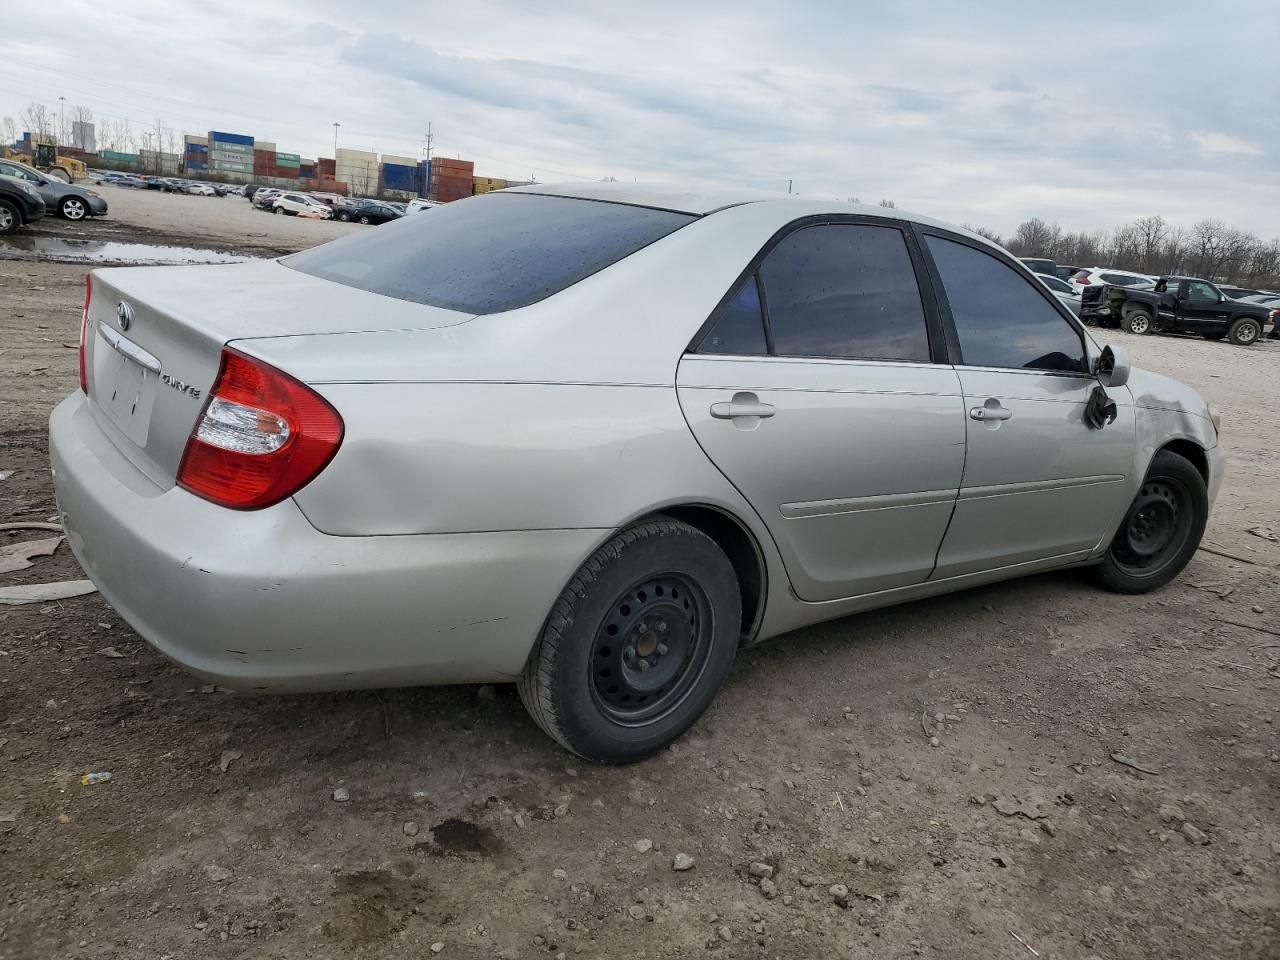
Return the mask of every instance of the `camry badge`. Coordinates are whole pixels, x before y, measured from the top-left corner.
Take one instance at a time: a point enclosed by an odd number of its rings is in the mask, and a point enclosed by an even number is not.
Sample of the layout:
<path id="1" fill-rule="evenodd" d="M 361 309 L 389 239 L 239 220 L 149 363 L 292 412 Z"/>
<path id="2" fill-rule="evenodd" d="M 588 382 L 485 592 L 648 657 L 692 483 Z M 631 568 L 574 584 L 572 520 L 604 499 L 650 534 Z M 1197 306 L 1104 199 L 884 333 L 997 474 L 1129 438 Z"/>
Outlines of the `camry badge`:
<path id="1" fill-rule="evenodd" d="M 131 307 L 127 302 L 121 301 L 117 305 L 116 312 L 121 330 L 127 331 L 131 324 L 133 317 L 133 312 Z"/>

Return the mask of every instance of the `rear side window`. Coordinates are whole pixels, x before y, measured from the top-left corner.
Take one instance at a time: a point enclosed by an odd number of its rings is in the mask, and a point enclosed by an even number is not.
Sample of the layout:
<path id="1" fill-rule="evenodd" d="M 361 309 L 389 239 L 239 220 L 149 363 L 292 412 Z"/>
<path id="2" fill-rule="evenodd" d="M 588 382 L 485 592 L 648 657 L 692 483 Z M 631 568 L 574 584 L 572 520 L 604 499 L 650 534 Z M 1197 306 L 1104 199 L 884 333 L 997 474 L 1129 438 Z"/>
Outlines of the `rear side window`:
<path id="1" fill-rule="evenodd" d="M 696 218 L 689 214 L 604 202 L 529 194 L 500 193 L 437 206 L 428 217 L 405 217 L 377 230 L 355 234 L 282 259 L 284 265 L 307 274 L 395 298 L 474 314 L 486 314 L 519 308 L 549 297 L 665 236 Z"/>
<path id="2" fill-rule="evenodd" d="M 712 317 L 710 330 L 698 345 L 697 352 L 705 354 L 728 355 L 764 355 L 768 353 L 760 298 L 755 274 L 750 274 L 727 300 L 723 302 Z"/>
<path id="3" fill-rule="evenodd" d="M 963 360 L 965 365 L 1078 372 L 1087 370 L 1082 337 L 1025 276 L 989 254 L 955 241 L 928 235 L 927 243 L 938 270 L 959 338 Z"/>
<path id="4" fill-rule="evenodd" d="M 775 353 L 782 356 L 929 361 L 930 355 L 924 310 L 911 258 L 902 232 L 898 228 L 855 224 L 831 224 L 803 228 L 785 237 L 764 261 L 760 273 Z"/>

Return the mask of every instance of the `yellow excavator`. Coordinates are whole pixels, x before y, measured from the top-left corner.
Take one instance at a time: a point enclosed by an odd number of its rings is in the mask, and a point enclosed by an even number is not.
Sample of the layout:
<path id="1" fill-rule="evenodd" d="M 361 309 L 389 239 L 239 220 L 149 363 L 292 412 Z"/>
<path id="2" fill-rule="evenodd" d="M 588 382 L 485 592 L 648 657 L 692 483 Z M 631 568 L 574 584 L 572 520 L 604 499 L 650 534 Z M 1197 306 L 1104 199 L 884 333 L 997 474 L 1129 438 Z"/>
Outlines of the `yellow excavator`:
<path id="1" fill-rule="evenodd" d="M 87 177 L 87 166 L 80 160 L 59 155 L 56 142 L 52 136 L 32 135 L 30 154 L 16 150 L 8 146 L 0 148 L 0 158 L 25 163 L 71 184 Z"/>

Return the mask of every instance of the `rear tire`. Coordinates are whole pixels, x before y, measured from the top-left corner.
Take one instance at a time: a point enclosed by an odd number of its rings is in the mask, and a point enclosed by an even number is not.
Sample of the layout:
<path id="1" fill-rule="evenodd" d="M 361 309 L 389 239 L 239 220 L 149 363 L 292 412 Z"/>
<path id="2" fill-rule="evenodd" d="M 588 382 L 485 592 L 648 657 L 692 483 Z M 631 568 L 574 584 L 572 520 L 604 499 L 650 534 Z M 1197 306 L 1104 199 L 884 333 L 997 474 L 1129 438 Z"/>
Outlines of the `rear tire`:
<path id="1" fill-rule="evenodd" d="M 350 222 L 351 219 L 350 214 L 344 211 L 337 213 L 337 219 L 342 222 Z"/>
<path id="2" fill-rule="evenodd" d="M 273 213 L 277 215 L 282 214 L 285 212 L 281 207 L 277 206 L 273 208 Z"/>
<path id="3" fill-rule="evenodd" d="M 19 209 L 8 200 L 0 199 L 0 235 L 7 235 L 16 232 L 22 225 L 22 218 Z"/>
<path id="4" fill-rule="evenodd" d="M 720 548 L 701 531 L 676 520 L 657 518 L 618 533 L 583 565 L 557 600 L 518 683 L 519 696 L 535 722 L 558 743 L 587 760 L 599 763 L 626 763 L 648 757 L 674 741 L 702 715 L 726 678 L 739 642 L 742 599 L 733 566 Z"/>
<path id="5" fill-rule="evenodd" d="M 1151 332 L 1152 316 L 1146 309 L 1135 307 L 1127 307 L 1124 312 L 1121 326 L 1124 331 L 1132 334 L 1143 335 Z"/>
<path id="6" fill-rule="evenodd" d="M 1126 514 L 1102 562 L 1092 570 L 1099 584 L 1110 591 L 1126 594 L 1142 594 L 1165 585 L 1181 572 L 1198 549 L 1208 517 L 1208 499 L 1205 480 L 1190 461 L 1168 450 L 1160 450 L 1153 458 L 1142 486 Z"/>
<path id="7" fill-rule="evenodd" d="M 370 218 L 367 216 L 361 216 L 359 219 L 359 224 L 366 225 L 370 224 Z"/>
<path id="8" fill-rule="evenodd" d="M 1261 336 L 1261 325 L 1255 318 L 1239 318 L 1230 326 L 1227 335 L 1232 343 L 1239 346 L 1249 346 L 1255 343 Z"/>

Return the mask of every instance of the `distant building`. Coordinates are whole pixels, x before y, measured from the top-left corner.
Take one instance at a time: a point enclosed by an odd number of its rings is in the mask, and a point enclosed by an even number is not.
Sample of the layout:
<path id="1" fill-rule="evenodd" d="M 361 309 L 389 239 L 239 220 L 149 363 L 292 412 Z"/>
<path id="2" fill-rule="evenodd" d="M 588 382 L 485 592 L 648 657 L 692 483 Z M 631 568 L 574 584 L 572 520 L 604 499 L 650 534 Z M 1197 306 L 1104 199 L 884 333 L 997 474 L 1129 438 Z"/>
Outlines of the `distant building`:
<path id="1" fill-rule="evenodd" d="M 88 153 L 97 153 L 95 127 L 94 123 L 73 121 L 71 125 L 71 145 Z"/>

